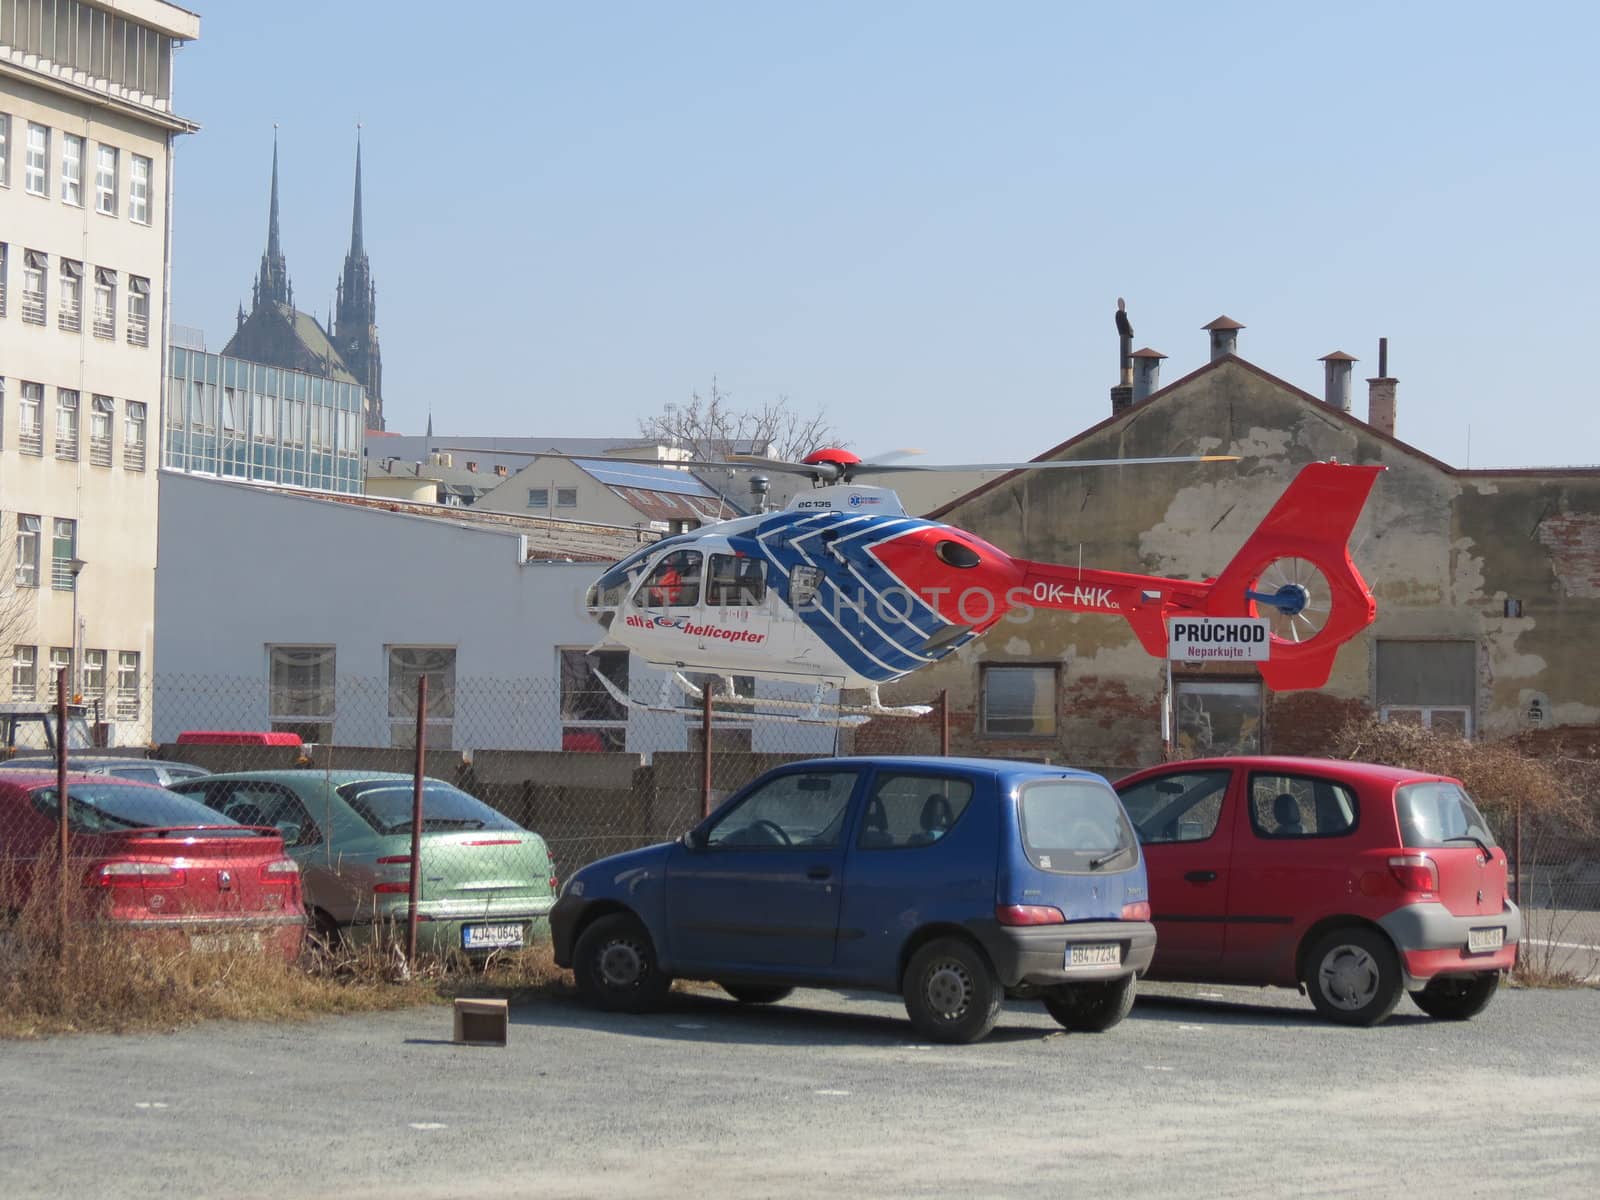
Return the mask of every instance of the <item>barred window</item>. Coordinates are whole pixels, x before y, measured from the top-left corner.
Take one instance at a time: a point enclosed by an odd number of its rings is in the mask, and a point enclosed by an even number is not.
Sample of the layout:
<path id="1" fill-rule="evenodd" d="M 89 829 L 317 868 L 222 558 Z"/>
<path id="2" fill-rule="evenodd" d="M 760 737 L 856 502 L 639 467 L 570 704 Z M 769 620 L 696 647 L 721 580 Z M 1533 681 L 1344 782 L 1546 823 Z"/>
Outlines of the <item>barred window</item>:
<path id="1" fill-rule="evenodd" d="M 125 470 L 142 472 L 145 468 L 146 454 L 146 406 L 144 402 L 126 401 L 123 464 Z"/>
<path id="2" fill-rule="evenodd" d="M 127 340 L 129 344 L 142 347 L 149 345 L 150 285 L 148 278 L 130 275 L 128 294 Z"/>
<path id="3" fill-rule="evenodd" d="M 113 397 L 104 395 L 94 395 L 92 401 L 90 436 L 90 461 L 93 466 L 110 467 L 113 461 L 113 434 L 115 414 L 115 401 Z"/>
<path id="4" fill-rule="evenodd" d="M 52 589 L 60 591 L 73 591 L 76 587 L 77 572 L 75 568 L 81 566 L 76 555 L 76 542 L 77 522 L 73 519 L 55 518 L 53 522 L 52 557 Z"/>
<path id="5" fill-rule="evenodd" d="M 12 687 L 11 694 L 13 700 L 34 701 L 37 697 L 37 647 L 30 645 L 16 645 L 14 649 Z"/>
<path id="6" fill-rule="evenodd" d="M 83 653 L 83 662 L 81 684 L 81 693 L 85 702 L 104 701 L 106 691 L 107 650 L 102 649 L 85 649 Z"/>
<path id="7" fill-rule="evenodd" d="M 115 340 L 116 294 L 117 273 L 113 270 L 98 266 L 95 271 L 94 316 L 93 330 L 95 337 Z"/>
<path id="8" fill-rule="evenodd" d="M 43 384 L 23 381 L 19 409 L 19 449 L 26 454 L 41 456 L 43 443 L 42 428 Z"/>
<path id="9" fill-rule="evenodd" d="M 77 391 L 57 388 L 57 418 L 55 436 L 55 456 L 58 460 L 75 461 L 79 455 L 79 415 L 80 395 Z"/>
<path id="10" fill-rule="evenodd" d="M 135 721 L 140 718 L 141 711 L 142 683 L 140 669 L 140 653 L 136 651 L 118 651 L 118 669 L 116 715 L 119 720 Z"/>

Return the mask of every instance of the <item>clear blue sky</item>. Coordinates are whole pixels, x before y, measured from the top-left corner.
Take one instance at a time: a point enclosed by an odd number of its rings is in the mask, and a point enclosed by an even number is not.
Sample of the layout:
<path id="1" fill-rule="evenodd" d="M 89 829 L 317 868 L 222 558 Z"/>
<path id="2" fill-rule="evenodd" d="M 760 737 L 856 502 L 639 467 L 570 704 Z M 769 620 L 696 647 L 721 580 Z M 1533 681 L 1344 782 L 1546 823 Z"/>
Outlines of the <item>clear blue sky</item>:
<path id="1" fill-rule="evenodd" d="M 326 311 L 348 242 L 355 122 L 365 123 L 365 233 L 377 284 L 389 428 L 420 433 L 430 408 L 440 434 L 632 435 L 639 417 L 718 379 L 742 403 L 786 395 L 800 409 L 822 408 L 860 452 L 921 445 L 931 461 L 1029 457 L 1106 415 L 1116 367 L 1115 297 L 1126 296 L 1139 343 L 1165 351 L 1168 382 L 1206 361 L 1204 323 L 1224 312 L 1243 322 L 1242 355 L 1318 395 L 1322 353 L 1356 353 L 1358 379 L 1376 373 L 1376 339 L 1388 336 L 1403 439 L 1460 466 L 1478 466 L 1600 462 L 1600 392 L 1592 359 L 1600 326 L 1599 6 L 1589 4 L 975 3 L 412 3 L 407 0 L 198 0 L 202 37 L 178 54 L 176 107 L 204 128 L 179 146 L 173 316 L 222 346 L 263 251 L 273 122 L 279 122 L 284 245 L 299 307 Z"/>

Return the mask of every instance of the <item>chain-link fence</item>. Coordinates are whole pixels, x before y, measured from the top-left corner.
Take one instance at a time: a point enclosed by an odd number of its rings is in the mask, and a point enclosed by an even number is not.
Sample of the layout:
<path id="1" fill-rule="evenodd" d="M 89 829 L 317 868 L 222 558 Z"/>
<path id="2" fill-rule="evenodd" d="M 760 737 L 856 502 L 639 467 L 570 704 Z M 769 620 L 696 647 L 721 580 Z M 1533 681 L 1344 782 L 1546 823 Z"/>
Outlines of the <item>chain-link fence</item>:
<path id="1" fill-rule="evenodd" d="M 930 696 L 926 714 L 838 718 L 824 696 L 758 691 L 751 680 L 687 680 L 628 708 L 599 680 L 578 670 L 551 680 L 459 680 L 420 650 L 412 671 L 389 681 L 332 675 L 310 659 L 276 678 L 163 677 L 109 708 L 87 704 L 68 721 L 73 767 L 167 787 L 194 807 L 167 817 L 171 824 L 199 823 L 212 814 L 278 834 L 282 855 L 296 863 L 313 932 L 328 940 L 365 938 L 403 926 L 414 911 L 422 949 L 476 953 L 539 940 L 561 879 L 595 858 L 676 837 L 728 795 L 774 765 L 819 755 L 865 753 L 941 754 L 949 744 L 948 717 L 941 695 Z M 1581 831 L 1548 823 L 1501 831 L 1529 925 L 1526 952 L 1547 975 L 1600 976 L 1600 842 Z M 1 777 L 48 751 L 48 724 L 23 724 L 11 730 L 13 760 Z M 116 886 L 139 887 L 140 904 L 178 903 L 153 876 L 128 876 Z M 268 907 L 279 893 L 240 885 L 234 867 L 230 903 Z M 111 829 L 116 814 L 83 811 L 74 827 Z M 48 801 L 33 801 L 49 839 Z M 419 732 L 424 785 L 417 790 Z M 710 684 L 710 705 L 692 689 Z"/>

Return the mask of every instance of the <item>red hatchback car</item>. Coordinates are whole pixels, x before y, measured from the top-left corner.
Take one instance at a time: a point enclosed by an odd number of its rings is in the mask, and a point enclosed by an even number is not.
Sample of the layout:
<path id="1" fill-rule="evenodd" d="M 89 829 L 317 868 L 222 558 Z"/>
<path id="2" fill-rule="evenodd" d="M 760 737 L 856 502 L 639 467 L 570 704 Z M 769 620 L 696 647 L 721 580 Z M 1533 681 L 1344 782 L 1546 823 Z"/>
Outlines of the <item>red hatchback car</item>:
<path id="1" fill-rule="evenodd" d="M 1501 972 L 1514 965 L 1522 918 L 1507 892 L 1507 860 L 1462 784 L 1457 780 L 1384 766 L 1308 758 L 1236 757 L 1166 763 L 1128 776 L 1115 785 L 1143 844 L 1158 939 L 1148 979 L 1300 987 L 1325 1017 L 1342 1023 L 1371 1026 L 1387 1018 L 1406 991 L 1424 1012 L 1441 1019 L 1470 1019 L 1493 999 Z"/>
<path id="2" fill-rule="evenodd" d="M 299 952 L 306 929 L 299 868 L 286 854 L 276 829 L 242 826 L 191 799 L 150 784 L 97 775 L 69 774 L 67 788 L 70 866 L 89 893 L 90 911 L 124 928 L 186 935 L 194 948 L 257 947 L 293 959 Z M 0 779 L 0 915 L 28 907 L 35 886 L 48 886 L 39 866 L 55 860 L 58 831 L 57 777 L 52 773 L 17 771 Z"/>

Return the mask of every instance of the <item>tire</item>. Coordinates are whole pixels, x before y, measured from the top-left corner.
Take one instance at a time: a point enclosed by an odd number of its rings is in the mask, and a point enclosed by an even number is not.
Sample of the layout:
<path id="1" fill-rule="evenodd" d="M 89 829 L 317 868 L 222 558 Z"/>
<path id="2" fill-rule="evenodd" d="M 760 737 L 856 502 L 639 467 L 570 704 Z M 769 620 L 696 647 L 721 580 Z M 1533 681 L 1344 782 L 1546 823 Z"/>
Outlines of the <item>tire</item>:
<path id="1" fill-rule="evenodd" d="M 1058 985 L 1045 992 L 1042 998 L 1045 1008 L 1058 1023 L 1070 1031 L 1097 1033 L 1108 1030 L 1121 1022 L 1131 1010 L 1137 990 L 1136 975 L 1130 974 L 1119 979 Z"/>
<path id="2" fill-rule="evenodd" d="M 719 986 L 735 1000 L 742 1004 L 770 1004 L 778 1002 L 789 996 L 794 991 L 792 987 L 741 984 L 720 982 Z"/>
<path id="3" fill-rule="evenodd" d="M 905 973 L 902 992 L 910 1021 L 919 1034 L 933 1041 L 949 1043 L 970 1043 L 980 1040 L 992 1030 L 998 1016 L 1004 993 L 987 958 L 971 944 L 955 938 L 939 938 L 921 947 L 913 956 Z"/>
<path id="4" fill-rule="evenodd" d="M 1330 931 L 1315 942 L 1305 960 L 1304 981 L 1308 993 L 1319 1014 L 1333 1022 L 1356 1026 L 1372 1026 L 1382 1022 L 1392 1013 L 1404 990 L 1397 955 L 1387 937 L 1373 930 L 1354 926 Z"/>
<path id="5" fill-rule="evenodd" d="M 1497 993 L 1500 981 L 1499 971 L 1477 973 L 1471 976 L 1442 977 L 1433 979 L 1420 991 L 1412 993 L 1413 1002 L 1426 1014 L 1439 1020 L 1464 1021 L 1477 1015 L 1485 1009 Z"/>
<path id="6" fill-rule="evenodd" d="M 311 911 L 311 931 L 315 938 L 319 939 L 325 948 L 330 952 L 340 948 L 344 940 L 341 928 L 335 919 L 323 909 L 317 908 Z"/>
<path id="7" fill-rule="evenodd" d="M 652 940 L 643 924 L 631 914 L 615 913 L 597 919 L 585 929 L 576 942 L 573 958 L 574 973 L 578 989 L 590 1001 L 606 1011 L 640 1013 L 659 1007 L 671 987 L 671 978 L 661 971 Z"/>

